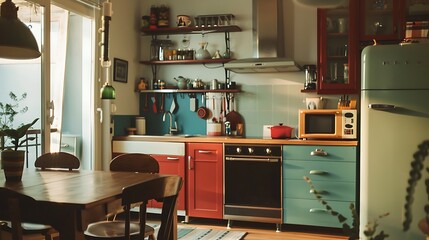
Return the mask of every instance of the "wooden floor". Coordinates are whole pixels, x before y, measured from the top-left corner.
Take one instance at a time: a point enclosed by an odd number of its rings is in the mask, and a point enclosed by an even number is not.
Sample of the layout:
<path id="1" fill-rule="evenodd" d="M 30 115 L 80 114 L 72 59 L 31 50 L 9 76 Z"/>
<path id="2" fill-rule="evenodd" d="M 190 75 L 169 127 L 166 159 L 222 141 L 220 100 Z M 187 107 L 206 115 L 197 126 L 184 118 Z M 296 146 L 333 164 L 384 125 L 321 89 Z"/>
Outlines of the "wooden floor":
<path id="1" fill-rule="evenodd" d="M 233 221 L 231 230 L 244 231 L 248 233 L 244 238 L 244 240 L 326 240 L 339 239 L 344 240 L 348 238 L 342 234 L 341 229 L 324 228 L 320 228 L 296 225 L 288 225 L 282 224 L 282 232 L 276 232 L 276 225 L 274 224 L 259 223 L 239 221 Z M 198 218 L 191 218 L 188 223 L 178 223 L 182 226 L 211 228 L 214 229 L 227 230 L 227 221 L 223 220 L 218 220 Z M 179 221 L 183 221 L 183 218 L 179 217 Z"/>

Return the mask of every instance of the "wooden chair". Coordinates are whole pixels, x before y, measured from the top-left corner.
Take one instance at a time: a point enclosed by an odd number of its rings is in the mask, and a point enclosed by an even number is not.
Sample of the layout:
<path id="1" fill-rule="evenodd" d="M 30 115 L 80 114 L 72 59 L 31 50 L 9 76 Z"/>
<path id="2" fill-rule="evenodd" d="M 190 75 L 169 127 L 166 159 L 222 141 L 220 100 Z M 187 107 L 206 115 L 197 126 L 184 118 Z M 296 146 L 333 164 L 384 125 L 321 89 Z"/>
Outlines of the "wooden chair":
<path id="1" fill-rule="evenodd" d="M 129 172 L 152 173 L 159 173 L 159 165 L 157 160 L 151 156 L 147 154 L 137 153 L 127 153 L 119 155 L 112 159 L 109 166 L 111 171 L 124 171 Z M 109 204 L 108 209 L 107 219 L 111 219 L 115 220 L 117 215 L 124 212 L 124 210 L 120 201 L 117 201 Z M 155 230 L 151 227 L 147 225 L 145 233 L 145 237 L 149 237 L 149 239 L 154 239 Z M 142 202 L 132 204 L 132 208 L 139 206 Z"/>
<path id="2" fill-rule="evenodd" d="M 2 215 L 6 216 L 12 221 L 1 221 L 0 225 L 0 229 L 4 231 L 10 232 L 13 240 L 19 240 L 23 239 L 23 236 L 29 234 L 40 234 L 44 236 L 46 240 L 52 240 L 52 234 L 56 232 L 53 228 L 47 225 L 28 223 L 23 222 L 26 213 L 20 211 L 22 205 L 26 205 L 26 206 L 34 204 L 36 200 L 30 197 L 6 188 L 0 188 L 0 204 L 5 207 L 2 209 L 8 209 L 7 211 L 2 213 Z"/>
<path id="3" fill-rule="evenodd" d="M 122 204 L 124 207 L 124 212 L 125 220 L 117 221 L 102 221 L 89 224 L 85 232 L 85 236 L 87 240 L 104 239 L 112 240 L 121 239 L 144 239 L 145 233 L 147 227 L 146 222 L 146 214 L 147 208 L 146 203 L 152 199 L 162 199 L 163 203 L 160 228 L 157 235 L 157 239 L 164 240 L 172 240 L 174 236 L 173 231 L 173 225 L 175 222 L 175 213 L 178 194 L 182 186 L 182 177 L 175 175 L 168 175 L 170 176 L 165 176 L 141 183 L 130 186 L 124 187 L 122 191 Z M 131 216 L 130 212 L 132 203 L 143 202 L 146 204 L 141 204 L 139 208 L 139 222 L 131 222 Z"/>
<path id="4" fill-rule="evenodd" d="M 53 153 L 46 153 L 38 157 L 35 162 L 35 167 L 37 168 L 41 168 L 42 170 L 54 168 L 64 169 L 68 169 L 70 171 L 74 169 L 78 169 L 80 166 L 80 160 L 75 156 L 71 154 L 64 152 L 55 152 Z"/>
<path id="5" fill-rule="evenodd" d="M 122 154 L 112 159 L 110 163 L 110 170 L 113 171 L 139 172 L 144 173 L 159 173 L 159 165 L 156 159 L 151 156 L 147 154 L 137 153 L 130 153 L 126 154 Z"/>

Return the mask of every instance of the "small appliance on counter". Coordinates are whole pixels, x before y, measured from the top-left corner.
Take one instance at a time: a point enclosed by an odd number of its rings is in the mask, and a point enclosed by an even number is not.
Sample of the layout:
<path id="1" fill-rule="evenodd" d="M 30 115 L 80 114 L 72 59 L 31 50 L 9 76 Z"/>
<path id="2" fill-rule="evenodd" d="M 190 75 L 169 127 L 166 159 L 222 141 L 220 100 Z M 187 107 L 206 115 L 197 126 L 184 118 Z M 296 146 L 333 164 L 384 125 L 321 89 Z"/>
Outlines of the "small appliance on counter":
<path id="1" fill-rule="evenodd" d="M 299 112 L 299 138 L 304 139 L 357 139 L 357 109 L 302 109 Z"/>
<path id="2" fill-rule="evenodd" d="M 305 72 L 305 78 L 306 76 L 304 88 L 306 90 L 316 90 L 317 76 L 316 65 L 306 65 L 304 66 Z"/>
<path id="3" fill-rule="evenodd" d="M 306 105 L 307 109 L 323 109 L 324 107 L 324 102 L 325 104 L 323 97 L 312 97 L 310 98 L 306 98 Z"/>

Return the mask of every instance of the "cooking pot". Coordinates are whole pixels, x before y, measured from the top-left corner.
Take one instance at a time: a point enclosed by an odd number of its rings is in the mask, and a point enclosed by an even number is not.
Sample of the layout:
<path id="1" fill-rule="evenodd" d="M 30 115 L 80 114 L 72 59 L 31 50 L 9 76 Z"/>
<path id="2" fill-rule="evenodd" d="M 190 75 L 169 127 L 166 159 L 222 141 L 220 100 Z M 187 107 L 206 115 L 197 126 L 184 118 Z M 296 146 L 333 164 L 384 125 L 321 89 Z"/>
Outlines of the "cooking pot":
<path id="1" fill-rule="evenodd" d="M 271 138 L 274 139 L 283 139 L 290 138 L 291 136 L 291 132 L 293 128 L 292 128 L 288 126 L 283 126 L 283 125 L 281 122 L 280 124 L 276 126 L 272 126 L 271 129 Z"/>

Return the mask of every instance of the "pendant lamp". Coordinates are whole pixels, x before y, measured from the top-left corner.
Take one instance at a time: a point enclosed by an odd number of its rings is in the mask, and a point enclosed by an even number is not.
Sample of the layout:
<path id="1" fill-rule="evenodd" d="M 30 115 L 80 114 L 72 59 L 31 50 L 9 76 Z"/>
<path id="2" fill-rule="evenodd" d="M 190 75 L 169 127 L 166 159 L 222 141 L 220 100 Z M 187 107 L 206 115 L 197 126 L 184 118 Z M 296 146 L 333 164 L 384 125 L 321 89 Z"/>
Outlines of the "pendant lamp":
<path id="1" fill-rule="evenodd" d="M 293 0 L 297 3 L 305 6 L 319 8 L 336 8 L 342 6 L 344 6 L 347 2 L 349 0 Z"/>
<path id="2" fill-rule="evenodd" d="M 11 0 L 7 0 L 1 4 L 0 29 L 0 58 L 17 59 L 32 59 L 37 58 L 41 56 L 36 39 L 35 38 L 29 28 L 22 22 L 18 19 L 17 15 L 18 9 L 15 5 Z"/>

